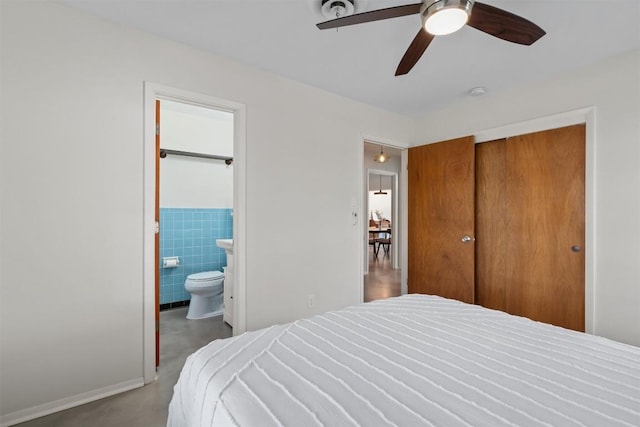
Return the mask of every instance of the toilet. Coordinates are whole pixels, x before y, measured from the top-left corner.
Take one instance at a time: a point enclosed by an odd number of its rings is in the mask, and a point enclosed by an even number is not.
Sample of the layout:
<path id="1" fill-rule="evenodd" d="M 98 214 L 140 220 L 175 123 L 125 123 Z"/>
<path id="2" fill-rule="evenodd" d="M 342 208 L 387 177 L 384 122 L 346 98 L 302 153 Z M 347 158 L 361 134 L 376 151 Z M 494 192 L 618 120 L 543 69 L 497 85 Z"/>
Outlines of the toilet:
<path id="1" fill-rule="evenodd" d="M 201 319 L 215 316 L 223 314 L 223 292 L 224 274 L 219 271 L 206 271 L 188 275 L 185 281 L 185 288 L 191 295 L 191 299 L 187 315 L 187 319 Z"/>

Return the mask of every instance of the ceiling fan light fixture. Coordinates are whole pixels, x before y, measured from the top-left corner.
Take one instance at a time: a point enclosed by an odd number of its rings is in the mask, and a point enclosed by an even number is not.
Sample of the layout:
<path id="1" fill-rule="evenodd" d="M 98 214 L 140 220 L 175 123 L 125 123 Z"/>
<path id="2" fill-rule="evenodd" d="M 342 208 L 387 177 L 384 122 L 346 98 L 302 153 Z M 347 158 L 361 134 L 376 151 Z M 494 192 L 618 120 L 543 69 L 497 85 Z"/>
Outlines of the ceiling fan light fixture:
<path id="1" fill-rule="evenodd" d="M 473 0 L 437 0 L 426 7 L 423 13 L 423 26 L 427 32 L 433 35 L 443 35 L 450 34 L 457 31 L 467 23 L 470 16 L 473 4 Z"/>

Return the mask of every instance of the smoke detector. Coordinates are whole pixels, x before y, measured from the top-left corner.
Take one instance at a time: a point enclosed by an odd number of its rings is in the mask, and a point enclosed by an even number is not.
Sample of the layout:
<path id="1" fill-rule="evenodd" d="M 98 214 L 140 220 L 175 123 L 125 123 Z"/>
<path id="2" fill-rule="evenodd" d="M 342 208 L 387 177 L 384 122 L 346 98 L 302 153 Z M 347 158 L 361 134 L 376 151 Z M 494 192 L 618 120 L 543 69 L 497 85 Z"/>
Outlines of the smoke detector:
<path id="1" fill-rule="evenodd" d="M 488 90 L 484 87 L 480 86 L 479 87 L 475 87 L 469 90 L 469 95 L 477 97 L 480 96 L 484 95 L 487 91 Z"/>
<path id="2" fill-rule="evenodd" d="M 346 16 L 351 15 L 355 12 L 354 0 L 322 0 L 322 4 L 321 9 L 323 16 L 328 19 L 335 19 Z"/>

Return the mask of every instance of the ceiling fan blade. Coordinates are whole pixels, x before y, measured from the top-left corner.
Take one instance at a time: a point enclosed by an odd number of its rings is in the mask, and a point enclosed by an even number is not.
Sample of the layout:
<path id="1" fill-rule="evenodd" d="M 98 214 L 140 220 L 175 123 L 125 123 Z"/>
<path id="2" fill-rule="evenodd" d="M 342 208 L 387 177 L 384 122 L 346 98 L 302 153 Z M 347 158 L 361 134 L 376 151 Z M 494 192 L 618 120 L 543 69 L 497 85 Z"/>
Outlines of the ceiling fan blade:
<path id="1" fill-rule="evenodd" d="M 415 4 L 412 4 L 387 8 L 351 15 L 327 21 L 317 24 L 317 27 L 322 30 L 341 27 L 345 26 L 382 20 L 410 15 L 419 13 L 422 3 Z"/>
<path id="2" fill-rule="evenodd" d="M 407 74 L 411 70 L 421 57 L 435 36 L 432 35 L 427 32 L 421 27 L 405 53 L 398 66 L 395 75 L 396 76 Z"/>
<path id="3" fill-rule="evenodd" d="M 510 42 L 526 45 L 531 45 L 547 33 L 544 30 L 530 21 L 526 19 L 501 9 L 485 4 L 479 2 L 475 2 L 467 25 L 494 36 Z"/>

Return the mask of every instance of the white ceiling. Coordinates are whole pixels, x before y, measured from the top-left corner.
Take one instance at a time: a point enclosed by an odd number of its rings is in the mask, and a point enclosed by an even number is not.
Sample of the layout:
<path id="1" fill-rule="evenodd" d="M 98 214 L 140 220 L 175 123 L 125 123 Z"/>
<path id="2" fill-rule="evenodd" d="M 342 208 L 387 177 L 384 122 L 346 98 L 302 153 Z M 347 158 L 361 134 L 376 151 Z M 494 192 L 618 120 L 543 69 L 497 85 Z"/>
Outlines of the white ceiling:
<path id="1" fill-rule="evenodd" d="M 437 37 L 411 72 L 407 76 L 394 77 L 396 66 L 418 30 L 421 18 L 417 15 L 323 31 L 317 29 L 314 24 L 327 20 L 320 12 L 321 0 L 57 0 L 62 3 L 85 10 L 108 19 L 190 45 L 387 110 L 414 117 L 455 102 L 465 96 L 473 86 L 486 86 L 489 96 L 514 86 L 565 72 L 622 52 L 640 48 L 640 0 L 486 0 L 482 2 L 504 9 L 533 21 L 548 33 L 532 46 L 522 46 L 506 42 L 468 27 L 452 35 Z M 356 12 L 414 3 L 419 0 L 356 0 Z"/>

